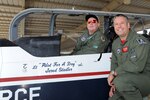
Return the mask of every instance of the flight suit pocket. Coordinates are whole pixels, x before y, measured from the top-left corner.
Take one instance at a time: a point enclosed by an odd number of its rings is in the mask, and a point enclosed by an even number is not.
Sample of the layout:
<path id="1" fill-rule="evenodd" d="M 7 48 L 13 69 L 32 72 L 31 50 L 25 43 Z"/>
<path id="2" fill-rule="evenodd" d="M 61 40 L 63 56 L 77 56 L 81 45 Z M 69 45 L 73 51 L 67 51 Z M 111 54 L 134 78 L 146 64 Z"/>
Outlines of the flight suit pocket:
<path id="1" fill-rule="evenodd" d="M 130 60 L 134 62 L 137 61 L 137 56 L 135 50 L 136 49 L 131 49 L 129 53 Z"/>

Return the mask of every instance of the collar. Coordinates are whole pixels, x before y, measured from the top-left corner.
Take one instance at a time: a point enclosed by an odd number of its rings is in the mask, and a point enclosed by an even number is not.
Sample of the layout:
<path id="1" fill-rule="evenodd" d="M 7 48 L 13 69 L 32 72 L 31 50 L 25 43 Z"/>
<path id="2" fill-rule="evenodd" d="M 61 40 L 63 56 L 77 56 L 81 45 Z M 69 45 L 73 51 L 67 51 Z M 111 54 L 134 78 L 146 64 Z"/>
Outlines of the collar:
<path id="1" fill-rule="evenodd" d="M 131 31 L 130 31 L 127 37 L 126 41 L 128 41 L 132 39 L 133 39 L 133 37 L 135 33 Z"/>
<path id="2" fill-rule="evenodd" d="M 127 39 L 125 40 L 120 40 L 121 44 L 124 44 L 132 39 L 135 33 L 131 31 L 128 33 Z"/>
<path id="3" fill-rule="evenodd" d="M 99 33 L 100 31 L 99 27 L 92 35 L 90 35 L 88 29 L 86 31 L 88 35 L 89 36 L 93 36 L 95 34 Z"/>
<path id="4" fill-rule="evenodd" d="M 121 40 L 121 43 L 124 44 L 125 44 L 126 40 Z"/>

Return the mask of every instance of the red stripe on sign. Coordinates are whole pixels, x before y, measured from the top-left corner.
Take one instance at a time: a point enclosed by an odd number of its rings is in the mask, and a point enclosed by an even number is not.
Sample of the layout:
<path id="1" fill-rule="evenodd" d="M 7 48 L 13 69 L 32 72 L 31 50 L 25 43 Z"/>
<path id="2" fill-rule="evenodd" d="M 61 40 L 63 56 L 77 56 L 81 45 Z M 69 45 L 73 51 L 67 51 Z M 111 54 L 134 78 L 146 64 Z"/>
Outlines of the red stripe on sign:
<path id="1" fill-rule="evenodd" d="M 22 77 L 5 78 L 0 78 L 0 82 L 7 82 L 18 81 L 33 80 L 46 79 L 59 78 L 74 77 L 87 76 L 102 75 L 109 74 L 110 71 L 105 71 L 101 72 L 96 72 L 82 73 L 68 74 L 63 74 L 55 75 L 51 75 L 37 76 Z"/>

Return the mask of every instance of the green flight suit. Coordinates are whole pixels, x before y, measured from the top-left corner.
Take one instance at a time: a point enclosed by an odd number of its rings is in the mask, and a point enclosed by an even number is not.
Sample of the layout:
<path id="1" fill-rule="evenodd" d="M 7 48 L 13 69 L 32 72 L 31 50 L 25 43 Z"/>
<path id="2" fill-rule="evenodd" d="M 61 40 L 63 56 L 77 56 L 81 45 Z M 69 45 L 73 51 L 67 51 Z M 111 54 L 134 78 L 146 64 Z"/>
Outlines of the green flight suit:
<path id="1" fill-rule="evenodd" d="M 113 81 L 114 84 L 116 88 L 115 94 L 111 97 L 110 96 L 109 100 L 143 100 L 142 98 L 150 94 L 150 43 L 147 38 L 143 37 L 144 36 L 131 32 L 128 35 L 126 42 L 123 45 L 121 42 L 120 38 L 117 38 L 114 42 L 112 46 L 112 53 L 111 68 L 112 72 L 113 70 L 117 72 L 118 75 L 117 75 Z"/>
<path id="2" fill-rule="evenodd" d="M 100 32 L 99 28 L 94 34 L 90 35 L 89 35 L 87 30 L 83 33 L 85 34 L 80 35 L 82 36 L 78 38 L 77 43 L 73 52 L 73 54 L 77 55 L 80 54 L 92 54 L 97 53 L 104 52 L 104 49 L 106 49 L 106 47 L 108 44 L 108 42 L 106 38 L 102 32 Z"/>

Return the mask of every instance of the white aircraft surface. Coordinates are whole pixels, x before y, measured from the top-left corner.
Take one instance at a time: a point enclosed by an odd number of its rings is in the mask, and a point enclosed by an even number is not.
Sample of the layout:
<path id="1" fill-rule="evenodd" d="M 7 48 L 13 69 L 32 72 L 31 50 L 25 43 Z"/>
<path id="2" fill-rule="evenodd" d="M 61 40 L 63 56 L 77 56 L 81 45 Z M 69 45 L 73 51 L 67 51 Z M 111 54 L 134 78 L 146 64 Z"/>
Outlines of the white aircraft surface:
<path id="1" fill-rule="evenodd" d="M 95 14 L 104 16 L 106 15 L 113 16 L 119 13 L 117 12 L 115 13 L 109 12 L 93 11 L 79 10 L 47 9 L 39 8 L 32 8 L 23 11 L 16 15 L 13 19 L 10 25 L 10 40 L 4 39 L 0 39 L 0 100 L 108 100 L 108 95 L 109 87 L 107 83 L 107 78 L 110 71 L 111 52 L 109 52 L 98 54 L 76 55 L 72 55 L 60 56 L 60 40 L 61 36 L 53 36 L 54 26 L 54 22 L 51 18 L 51 31 L 49 32 L 49 36 L 37 37 L 18 37 L 18 33 L 17 30 L 19 22 L 27 15 L 33 13 L 42 13 L 47 12 L 55 14 L 90 14 L 88 13 Z M 143 17 L 148 18 L 150 15 L 136 14 L 124 13 L 127 15 L 133 17 Z M 97 58 L 101 55 L 100 59 Z"/>

